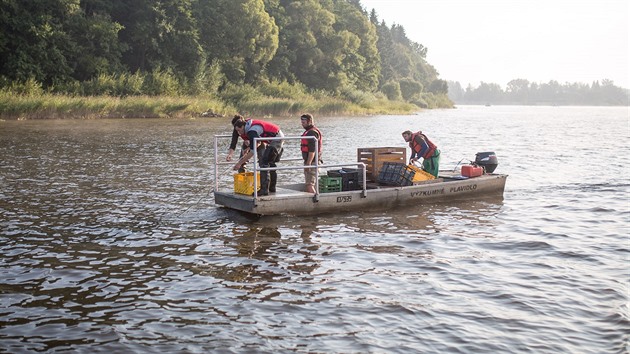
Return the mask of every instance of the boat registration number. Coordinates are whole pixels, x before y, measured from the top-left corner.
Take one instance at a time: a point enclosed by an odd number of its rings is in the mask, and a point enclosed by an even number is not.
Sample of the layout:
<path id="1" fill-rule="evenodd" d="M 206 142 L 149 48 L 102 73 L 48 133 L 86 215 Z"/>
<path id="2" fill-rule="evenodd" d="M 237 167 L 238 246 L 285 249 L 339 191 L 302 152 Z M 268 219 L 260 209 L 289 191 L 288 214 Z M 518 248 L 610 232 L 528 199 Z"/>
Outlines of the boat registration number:
<path id="1" fill-rule="evenodd" d="M 352 196 L 339 196 L 341 197 L 337 197 L 337 203 L 344 203 L 351 202 L 352 200 Z"/>

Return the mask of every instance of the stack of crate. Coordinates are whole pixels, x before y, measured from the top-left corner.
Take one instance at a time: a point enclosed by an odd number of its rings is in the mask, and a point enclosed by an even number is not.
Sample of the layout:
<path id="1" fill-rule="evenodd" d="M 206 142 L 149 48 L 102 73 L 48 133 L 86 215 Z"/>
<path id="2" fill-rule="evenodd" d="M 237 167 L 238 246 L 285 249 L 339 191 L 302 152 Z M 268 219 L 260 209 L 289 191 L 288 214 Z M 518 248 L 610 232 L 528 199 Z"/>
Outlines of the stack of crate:
<path id="1" fill-rule="evenodd" d="M 400 163 L 405 164 L 407 160 L 406 155 L 406 148 L 402 147 L 376 147 L 372 148 L 357 148 L 357 161 L 366 164 L 366 178 L 370 181 L 377 181 L 379 174 L 385 163 Z"/>
<path id="2" fill-rule="evenodd" d="M 415 171 L 405 164 L 403 163 L 395 163 L 385 162 L 382 168 L 379 173 L 377 181 L 381 184 L 396 186 L 409 186 L 413 184 L 414 174 L 415 176 Z"/>
<path id="3" fill-rule="evenodd" d="M 341 177 L 341 191 L 350 191 L 354 190 L 363 189 L 359 179 L 359 172 L 356 170 L 340 169 L 342 170 L 331 170 L 327 171 L 327 175 L 331 177 Z"/>

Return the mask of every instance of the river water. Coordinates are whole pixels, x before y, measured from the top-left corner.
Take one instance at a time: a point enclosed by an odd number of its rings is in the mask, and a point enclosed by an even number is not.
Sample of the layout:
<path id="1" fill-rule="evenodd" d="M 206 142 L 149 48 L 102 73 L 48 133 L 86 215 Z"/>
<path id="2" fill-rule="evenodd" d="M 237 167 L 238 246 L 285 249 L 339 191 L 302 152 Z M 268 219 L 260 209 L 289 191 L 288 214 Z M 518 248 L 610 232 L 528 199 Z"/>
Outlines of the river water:
<path id="1" fill-rule="evenodd" d="M 456 109 L 428 111 L 406 116 L 315 118 L 325 137 L 324 159 L 328 164 L 354 161 L 357 147 L 404 146 L 400 132 L 421 129 L 442 149 L 441 169 L 452 169 L 462 160 L 474 160 L 476 152 L 495 151 L 500 161 L 496 172 L 510 174 L 503 199 L 430 204 L 398 210 L 361 212 L 305 217 L 284 216 L 255 218 L 214 206 L 213 196 L 213 135 L 230 133 L 229 118 L 185 120 L 1 121 L 0 130 L 0 352 L 102 352 L 151 353 L 265 352 L 274 353 L 628 353 L 630 332 L 629 292 L 630 274 L 630 115 L 627 107 L 570 107 L 462 106 Z M 287 135 L 301 133 L 299 118 L 275 120 Z M 281 173 L 281 180 L 302 180 L 300 174 Z M 286 157 L 299 156 L 298 147 L 287 146 Z M 230 186 L 230 175 L 221 176 L 221 184 Z"/>

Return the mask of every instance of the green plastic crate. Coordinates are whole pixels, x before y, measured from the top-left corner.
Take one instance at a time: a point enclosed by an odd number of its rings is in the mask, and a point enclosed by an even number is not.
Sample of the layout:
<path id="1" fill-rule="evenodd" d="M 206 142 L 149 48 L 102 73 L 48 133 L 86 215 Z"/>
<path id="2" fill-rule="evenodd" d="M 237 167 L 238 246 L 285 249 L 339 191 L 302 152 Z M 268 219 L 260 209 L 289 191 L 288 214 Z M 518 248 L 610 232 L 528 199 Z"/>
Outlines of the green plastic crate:
<path id="1" fill-rule="evenodd" d="M 320 176 L 319 181 L 319 192 L 321 193 L 340 192 L 342 187 L 342 178 L 340 177 Z"/>

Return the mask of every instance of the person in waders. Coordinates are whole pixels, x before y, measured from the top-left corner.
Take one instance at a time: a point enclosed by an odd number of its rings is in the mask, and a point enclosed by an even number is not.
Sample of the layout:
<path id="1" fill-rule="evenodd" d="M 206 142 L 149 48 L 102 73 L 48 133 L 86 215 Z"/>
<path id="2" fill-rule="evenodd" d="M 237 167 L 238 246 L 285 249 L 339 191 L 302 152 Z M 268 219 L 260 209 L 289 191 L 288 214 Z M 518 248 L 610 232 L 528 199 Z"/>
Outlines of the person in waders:
<path id="1" fill-rule="evenodd" d="M 278 125 L 266 121 L 250 119 L 248 120 L 235 120 L 234 127 L 240 136 L 245 135 L 251 143 L 255 138 L 274 137 L 285 137 Z M 283 140 L 258 140 L 255 147 L 259 161 L 259 166 L 262 168 L 277 167 L 276 163 L 279 162 L 283 151 Z M 277 175 L 277 171 L 260 171 L 260 176 L 261 188 L 258 194 L 263 196 L 276 191 Z M 251 151 L 252 144 L 250 144 L 250 150 L 234 165 L 233 169 L 237 170 L 253 156 L 253 151 Z"/>
<path id="2" fill-rule="evenodd" d="M 409 164 L 418 161 L 422 156 L 423 160 L 422 166 L 424 170 L 437 178 L 438 177 L 439 169 L 440 151 L 435 144 L 430 141 L 427 136 L 420 131 L 413 133 L 408 130 L 402 133 L 403 139 L 408 142 L 412 152 Z"/>

